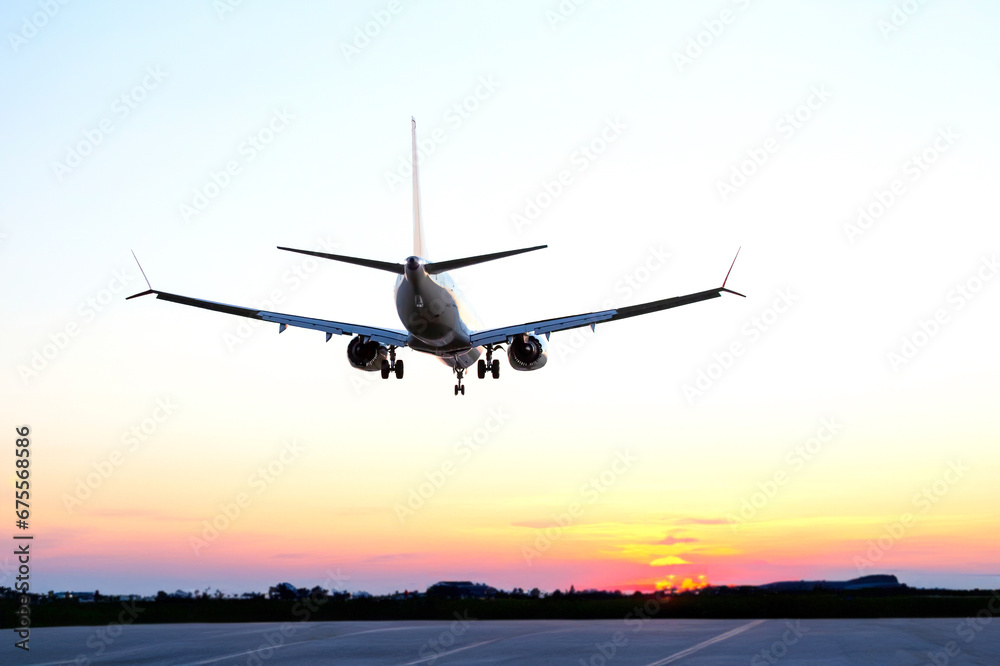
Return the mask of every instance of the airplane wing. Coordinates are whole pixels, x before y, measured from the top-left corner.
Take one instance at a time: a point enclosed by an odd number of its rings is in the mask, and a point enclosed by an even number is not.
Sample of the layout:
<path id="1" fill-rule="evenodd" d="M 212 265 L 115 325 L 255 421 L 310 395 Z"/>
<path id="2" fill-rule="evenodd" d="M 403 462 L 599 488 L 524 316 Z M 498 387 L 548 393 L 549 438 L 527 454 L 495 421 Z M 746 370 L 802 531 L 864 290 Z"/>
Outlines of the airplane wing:
<path id="1" fill-rule="evenodd" d="M 474 332 L 471 336 L 472 343 L 477 346 L 510 342 L 514 336 L 525 334 L 548 335 L 552 332 L 587 326 L 596 327 L 597 323 L 613 321 L 646 314 L 719 297 L 725 292 L 744 297 L 744 295 L 729 289 L 725 286 L 735 261 L 735 257 L 721 287 L 694 293 L 626 307 L 596 312 L 549 319 L 518 325 Z"/>
<path id="2" fill-rule="evenodd" d="M 205 300 L 150 289 L 126 298 L 128 299 L 153 294 L 159 299 L 181 304 L 275 323 L 279 324 L 279 333 L 284 331 L 287 326 L 291 326 L 324 331 L 328 342 L 333 335 L 360 335 L 383 344 L 405 347 L 410 335 L 403 331 L 366 326 L 313 318 L 303 317 L 237 306 Z"/>

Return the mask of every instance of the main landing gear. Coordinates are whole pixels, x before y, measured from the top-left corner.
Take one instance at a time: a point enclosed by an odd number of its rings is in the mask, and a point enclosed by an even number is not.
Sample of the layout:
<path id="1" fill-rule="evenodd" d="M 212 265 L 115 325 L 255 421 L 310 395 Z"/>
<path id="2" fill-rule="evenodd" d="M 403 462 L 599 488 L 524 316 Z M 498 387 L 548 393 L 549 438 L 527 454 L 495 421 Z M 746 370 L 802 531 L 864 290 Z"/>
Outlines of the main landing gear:
<path id="1" fill-rule="evenodd" d="M 480 359 L 478 363 L 478 377 L 481 379 L 485 378 L 487 372 L 491 373 L 493 378 L 495 379 L 499 378 L 500 372 L 500 362 L 492 359 L 493 345 L 488 345 L 486 348 L 486 360 Z"/>
<path id="2" fill-rule="evenodd" d="M 394 373 L 397 379 L 402 379 L 404 372 L 404 364 L 402 360 L 397 361 L 395 355 L 396 346 L 389 346 L 389 360 L 383 360 L 381 366 L 381 375 L 383 379 L 387 379 L 391 373 Z"/>
<path id="3" fill-rule="evenodd" d="M 478 378 L 483 379 L 489 372 L 494 379 L 499 378 L 500 372 L 500 361 L 493 359 L 493 353 L 494 349 L 503 349 L 497 345 L 486 345 L 486 358 L 478 360 Z M 461 385 L 465 370 L 464 368 L 455 368 L 454 370 L 457 376 L 457 383 L 455 387 L 455 395 L 465 394 L 465 386 Z"/>

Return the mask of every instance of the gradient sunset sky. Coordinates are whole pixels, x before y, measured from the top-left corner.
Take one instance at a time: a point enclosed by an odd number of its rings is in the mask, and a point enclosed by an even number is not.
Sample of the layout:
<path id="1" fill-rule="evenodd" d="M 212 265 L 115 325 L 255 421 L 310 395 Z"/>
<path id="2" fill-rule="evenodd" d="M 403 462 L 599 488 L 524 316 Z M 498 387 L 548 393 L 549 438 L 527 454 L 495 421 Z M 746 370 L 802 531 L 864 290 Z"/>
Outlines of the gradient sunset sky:
<path id="1" fill-rule="evenodd" d="M 284 579 L 310 588 L 338 572 L 337 587 L 383 593 L 464 578 L 504 587 L 642 589 L 892 573 L 913 586 L 1000 586 L 998 261 L 1000 7 L 986 0 L 923 4 L 909 15 L 893 1 L 660 3 L 656 2 L 306 2 L 40 3 L 33 0 L 3 4 L 0 257 L 3 425 L 13 446 L 15 425 L 32 427 L 32 589 L 151 593 L 177 589 L 261 590 Z M 488 328 L 636 303 L 717 287 L 741 246 L 728 286 L 745 293 L 579 332 L 553 333 L 546 368 L 515 374 L 504 360 L 500 381 L 468 379 L 466 396 L 455 398 L 448 368 L 405 349 L 406 378 L 387 382 L 347 366 L 346 338 L 268 325 L 146 298 L 124 302 L 146 287 L 129 252 L 134 249 L 155 289 L 294 314 L 397 328 L 390 274 L 279 252 L 277 244 L 400 262 L 411 252 L 411 190 L 406 175 L 412 115 L 423 143 L 421 182 L 429 259 L 446 259 L 548 243 L 549 249 L 453 272 Z M 13 557 L 0 558 L 0 585 L 12 585 Z"/>

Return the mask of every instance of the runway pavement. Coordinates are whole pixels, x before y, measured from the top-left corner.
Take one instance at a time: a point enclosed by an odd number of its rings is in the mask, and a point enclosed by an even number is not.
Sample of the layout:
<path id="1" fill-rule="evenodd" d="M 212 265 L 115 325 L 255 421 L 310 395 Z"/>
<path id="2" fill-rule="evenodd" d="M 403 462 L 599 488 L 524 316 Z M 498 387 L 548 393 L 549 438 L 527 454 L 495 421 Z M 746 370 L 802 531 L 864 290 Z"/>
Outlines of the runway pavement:
<path id="1" fill-rule="evenodd" d="M 626 620 L 480 621 L 460 615 L 450 622 L 428 621 L 148 625 L 44 628 L 32 630 L 29 654 L 13 648 L 13 631 L 0 646 L 0 664 L 211 664 L 215 665 L 308 664 L 435 664 L 558 664 L 594 666 L 621 665 L 663 666 L 667 664 L 722 665 L 823 664 L 919 665 L 1000 664 L 1000 621 L 954 618 L 932 619 L 789 620 L 645 620 L 641 613 Z"/>

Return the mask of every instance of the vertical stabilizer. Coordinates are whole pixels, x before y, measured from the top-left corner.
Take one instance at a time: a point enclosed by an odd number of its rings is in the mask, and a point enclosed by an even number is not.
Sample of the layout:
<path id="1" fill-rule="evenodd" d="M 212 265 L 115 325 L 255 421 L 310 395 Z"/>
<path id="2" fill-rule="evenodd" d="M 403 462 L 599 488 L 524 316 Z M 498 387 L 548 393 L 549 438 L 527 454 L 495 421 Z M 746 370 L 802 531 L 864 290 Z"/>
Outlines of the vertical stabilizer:
<path id="1" fill-rule="evenodd" d="M 411 116 L 412 136 L 412 177 L 413 199 L 413 255 L 426 259 L 424 242 L 421 221 L 420 192 L 419 188 L 417 143 L 416 132 L 416 120 Z"/>

